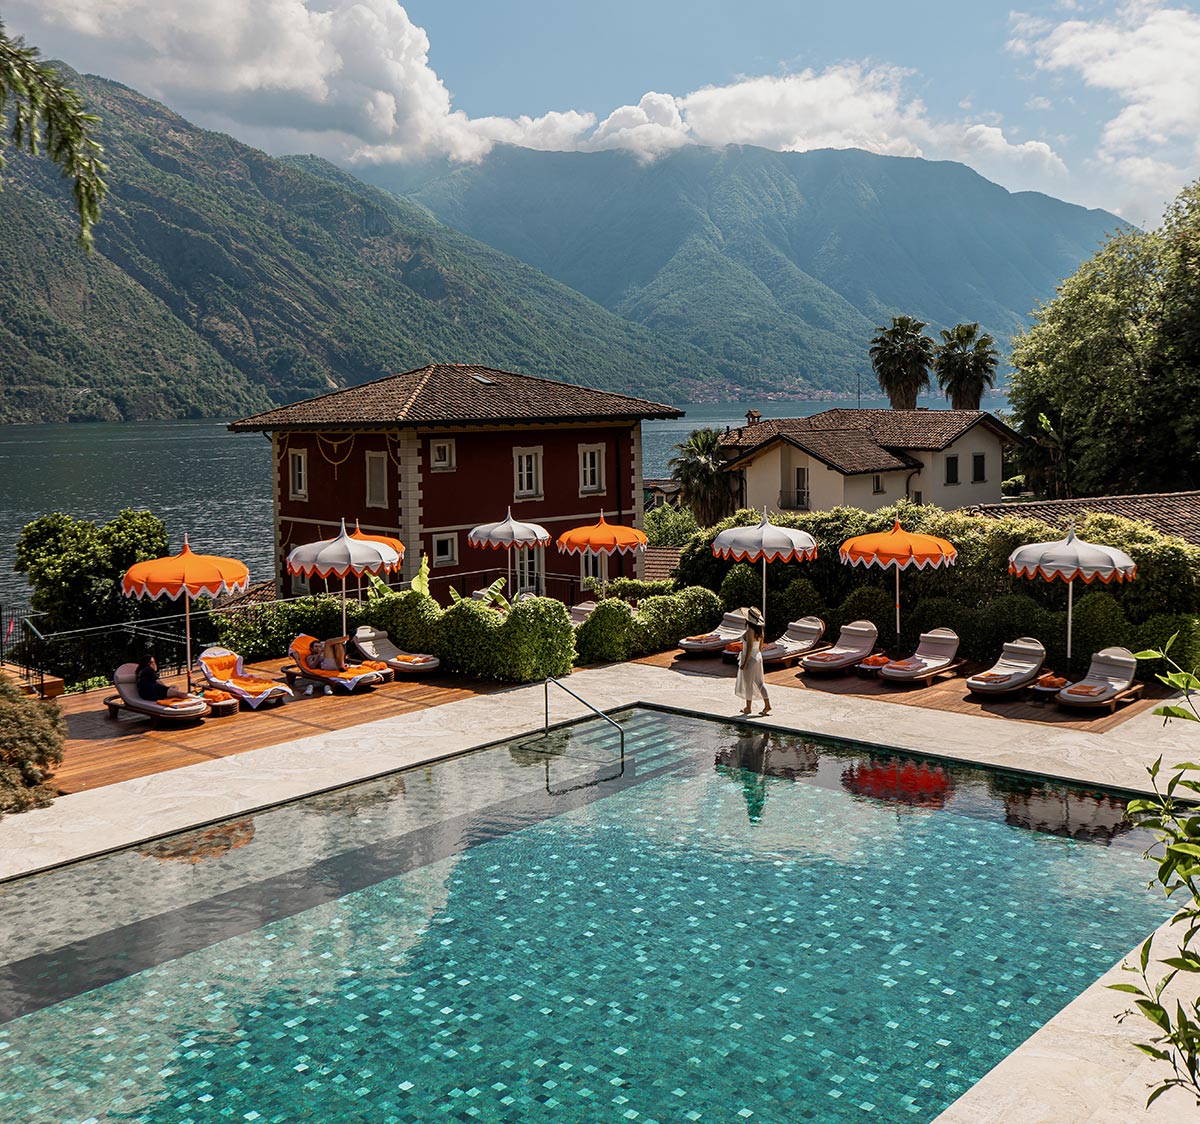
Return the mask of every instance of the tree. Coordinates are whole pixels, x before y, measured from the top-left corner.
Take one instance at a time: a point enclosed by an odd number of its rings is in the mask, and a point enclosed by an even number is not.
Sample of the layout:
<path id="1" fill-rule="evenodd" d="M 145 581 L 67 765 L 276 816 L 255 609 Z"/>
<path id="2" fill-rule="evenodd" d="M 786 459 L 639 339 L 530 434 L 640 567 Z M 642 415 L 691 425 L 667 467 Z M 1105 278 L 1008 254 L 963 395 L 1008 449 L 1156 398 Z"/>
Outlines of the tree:
<path id="1" fill-rule="evenodd" d="M 953 409 L 978 410 L 984 390 L 994 385 L 996 367 L 999 354 L 995 347 L 995 339 L 988 334 L 979 332 L 979 323 L 957 324 L 953 329 L 940 331 L 941 343 L 935 347 L 932 365 L 940 387 L 950 401 Z"/>
<path id="2" fill-rule="evenodd" d="M 1129 229 L 1116 233 L 1060 287 L 1055 299 L 1036 311 L 1033 325 L 1013 341 L 1010 396 L 1016 428 L 1034 441 L 1018 455 L 1032 486 L 1051 482 L 1060 494 L 1089 495 L 1171 491 L 1200 487 L 1200 400 L 1195 393 L 1200 364 L 1200 183 L 1183 190 L 1159 230 L 1147 232 Z"/>
<path id="3" fill-rule="evenodd" d="M 125 571 L 137 561 L 166 555 L 168 544 L 167 531 L 160 519 L 145 511 L 125 510 L 103 526 L 56 512 L 26 524 L 16 544 L 15 571 L 25 573 L 31 586 L 31 609 L 47 615 L 38 625 L 42 633 L 112 624 L 147 615 L 146 608 L 136 609 L 137 602 L 123 596 L 120 582 Z"/>
<path id="4" fill-rule="evenodd" d="M 881 389 L 889 396 L 893 410 L 915 410 L 918 393 L 930 388 L 929 369 L 934 357 L 934 342 L 922 333 L 927 324 L 912 317 L 904 315 L 893 317 L 891 328 L 877 328 L 878 333 L 870 342 L 870 359 Z"/>
<path id="5" fill-rule="evenodd" d="M 665 504 L 646 511 L 643 521 L 643 528 L 648 538 L 648 544 L 652 546 L 681 547 L 700 529 L 699 523 L 690 509 L 669 504 Z"/>
<path id="6" fill-rule="evenodd" d="M 80 95 L 63 83 L 56 69 L 40 63 L 38 49 L 25 46 L 22 38 L 9 38 L 0 22 L 0 150 L 7 143 L 36 157 L 43 152 L 62 169 L 62 177 L 74 179 L 73 194 L 80 223 L 79 243 L 90 252 L 92 245 L 91 227 L 99 220 L 100 204 L 107 191 L 102 147 L 92 134 L 99 118 L 86 112 Z M 0 151 L 0 172 L 4 171 L 5 159 Z M 12 103 L 11 126 L 6 109 Z"/>
<path id="7" fill-rule="evenodd" d="M 727 513 L 731 501 L 729 476 L 724 469 L 724 459 L 720 446 L 720 431 L 709 428 L 693 430 L 686 442 L 676 445 L 679 454 L 667 461 L 673 480 L 679 484 L 681 501 L 688 506 L 701 526 L 710 526 Z"/>
<path id="8" fill-rule="evenodd" d="M 0 677 L 0 817 L 6 812 L 20 811 L 49 804 L 55 795 L 55 787 L 48 781 L 53 770 L 62 760 L 65 722 L 57 704 L 23 695 L 17 685 Z"/>

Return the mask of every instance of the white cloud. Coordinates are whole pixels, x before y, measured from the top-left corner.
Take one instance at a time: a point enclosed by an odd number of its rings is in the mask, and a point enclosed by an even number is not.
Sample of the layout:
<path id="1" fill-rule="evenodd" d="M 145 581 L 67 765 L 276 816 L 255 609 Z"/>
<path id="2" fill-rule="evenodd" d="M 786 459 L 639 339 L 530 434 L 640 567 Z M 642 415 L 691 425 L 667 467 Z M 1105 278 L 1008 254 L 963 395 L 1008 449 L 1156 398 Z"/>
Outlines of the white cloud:
<path id="1" fill-rule="evenodd" d="M 973 120 L 935 121 L 923 103 L 905 91 L 912 72 L 884 64 L 848 62 L 776 77 L 751 76 L 677 96 L 652 91 L 600 119 L 571 108 L 538 116 L 470 118 L 452 105 L 452 95 L 430 64 L 428 37 L 393 0 L 11 0 L 5 10 L 10 23 L 38 33 L 38 41 L 157 97 L 202 124 L 219 127 L 274 152 L 308 150 L 340 160 L 405 161 L 442 153 L 457 161 L 477 160 L 497 142 L 554 150 L 627 149 L 647 160 L 686 144 L 751 144 L 784 151 L 857 147 L 881 154 L 963 159 L 1012 187 L 1038 186 L 1062 172 L 1062 161 L 1046 142 L 1010 140 L 994 114 L 976 113 Z M 1028 35 L 1045 31 L 1029 23 Z"/>

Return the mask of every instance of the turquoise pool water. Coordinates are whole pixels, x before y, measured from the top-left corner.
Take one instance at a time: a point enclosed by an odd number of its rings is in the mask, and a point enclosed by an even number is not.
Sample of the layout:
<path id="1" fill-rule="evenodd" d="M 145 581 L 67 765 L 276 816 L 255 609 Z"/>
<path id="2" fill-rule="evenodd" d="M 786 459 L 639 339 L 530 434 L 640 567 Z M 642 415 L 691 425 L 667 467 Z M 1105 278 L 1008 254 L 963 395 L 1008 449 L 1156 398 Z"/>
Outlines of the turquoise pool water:
<path id="1" fill-rule="evenodd" d="M 0 888 L 0 1122 L 413 1122 L 930 1120 L 1168 916 L 1164 903 L 1146 889 L 1145 839 L 1121 825 L 1117 799 L 974 770 L 915 764 L 790 735 L 747 734 L 736 727 L 641 710 L 622 716 L 628 738 L 623 762 L 606 727 L 591 722 L 539 741 L 482 752 Z"/>

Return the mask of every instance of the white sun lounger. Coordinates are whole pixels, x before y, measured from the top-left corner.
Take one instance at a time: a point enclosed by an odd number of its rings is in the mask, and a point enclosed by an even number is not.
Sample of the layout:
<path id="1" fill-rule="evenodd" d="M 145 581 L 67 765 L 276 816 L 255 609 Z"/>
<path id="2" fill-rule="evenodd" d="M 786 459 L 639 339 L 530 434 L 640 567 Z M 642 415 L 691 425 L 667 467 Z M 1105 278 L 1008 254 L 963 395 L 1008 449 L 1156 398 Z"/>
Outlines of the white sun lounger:
<path id="1" fill-rule="evenodd" d="M 430 654 L 404 652 L 392 643 L 386 631 L 375 629 L 368 625 L 358 626 L 353 638 L 354 645 L 366 659 L 385 663 L 399 674 L 410 675 L 427 673 L 436 670 L 440 664 L 440 659 Z"/>
<path id="2" fill-rule="evenodd" d="M 1055 697 L 1058 704 L 1075 708 L 1092 708 L 1107 707 L 1114 712 L 1118 702 L 1140 697 L 1144 685 L 1134 682 L 1138 661 L 1128 649 L 1121 647 L 1110 647 L 1093 654 L 1087 675 L 1082 679 L 1063 688 Z"/>
<path id="3" fill-rule="evenodd" d="M 779 638 L 763 647 L 762 656 L 764 664 L 788 664 L 818 649 L 825 630 L 825 622 L 816 616 L 806 616 L 790 623 L 784 633 Z"/>
<path id="4" fill-rule="evenodd" d="M 742 639 L 746 630 L 746 619 L 740 611 L 726 612 L 715 630 L 707 634 L 685 637 L 679 641 L 678 647 L 686 654 L 693 655 L 709 655 L 720 654 L 728 643 Z"/>
<path id="5" fill-rule="evenodd" d="M 966 681 L 967 691 L 980 695 L 1002 695 L 1020 690 L 1032 684 L 1037 678 L 1045 662 L 1046 654 L 1043 644 L 1037 639 L 1030 637 L 1022 637 L 1004 644 L 1000 658 L 990 669 L 969 677 Z"/>
<path id="6" fill-rule="evenodd" d="M 871 621 L 859 620 L 843 626 L 835 645 L 822 651 L 803 656 L 800 662 L 804 671 L 821 672 L 843 671 L 867 658 L 874 650 L 878 635 L 877 627 Z"/>
<path id="7" fill-rule="evenodd" d="M 262 675 L 247 673 L 244 668 L 242 657 L 223 647 L 213 646 L 202 652 L 198 660 L 198 665 L 210 685 L 231 695 L 238 700 L 239 704 L 253 710 L 263 705 L 272 705 L 282 703 L 283 699 L 293 697 L 294 693 L 287 685 Z"/>
<path id="8" fill-rule="evenodd" d="M 960 666 L 957 656 L 960 639 L 952 629 L 941 627 L 920 635 L 918 647 L 913 655 L 901 660 L 894 660 L 878 669 L 880 678 L 892 681 L 908 683 L 922 681 L 928 684 L 937 676 Z"/>
<path id="9" fill-rule="evenodd" d="M 592 601 L 585 601 L 569 607 L 568 611 L 571 623 L 575 627 L 577 627 L 587 620 L 596 607 L 596 603 L 593 599 Z"/>
<path id="10" fill-rule="evenodd" d="M 160 702 L 142 698 L 137 692 L 137 663 L 130 662 L 119 666 L 113 674 L 113 682 L 118 694 L 106 697 L 103 701 L 110 718 L 117 718 L 122 709 L 156 719 L 171 721 L 195 721 L 210 714 L 210 708 L 203 698 L 189 695 L 187 699 L 165 699 Z"/>

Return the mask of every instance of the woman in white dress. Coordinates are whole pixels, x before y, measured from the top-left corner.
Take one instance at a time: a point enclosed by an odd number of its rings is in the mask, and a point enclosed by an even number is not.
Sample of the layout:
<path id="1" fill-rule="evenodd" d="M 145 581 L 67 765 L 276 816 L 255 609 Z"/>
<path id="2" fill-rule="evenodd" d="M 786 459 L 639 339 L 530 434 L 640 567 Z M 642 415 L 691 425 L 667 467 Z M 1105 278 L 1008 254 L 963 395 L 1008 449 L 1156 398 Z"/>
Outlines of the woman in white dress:
<path id="1" fill-rule="evenodd" d="M 764 704 L 760 715 L 769 715 L 771 707 L 764 680 L 762 653 L 765 622 L 759 609 L 752 607 L 747 611 L 747 627 L 743 637 L 741 650 L 738 661 L 738 672 L 735 685 L 735 695 L 746 702 L 741 714 L 747 715 L 751 714 L 753 700 L 761 698 Z"/>

